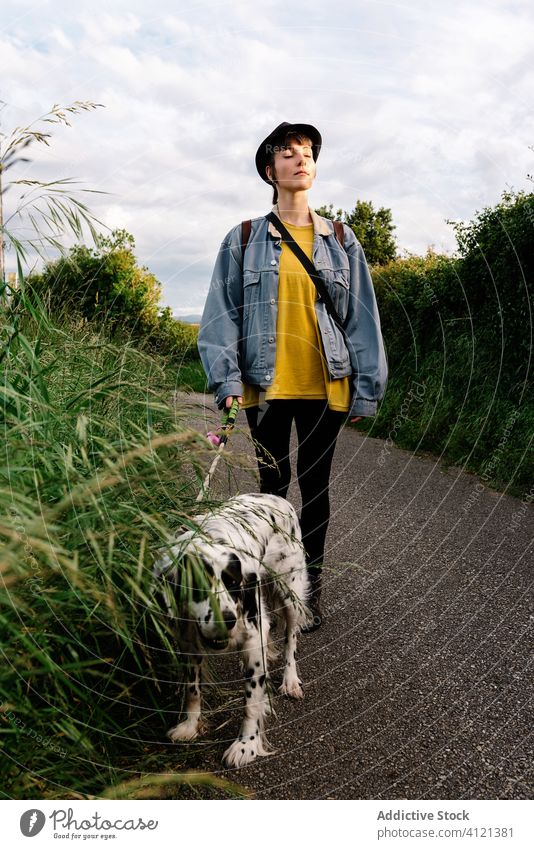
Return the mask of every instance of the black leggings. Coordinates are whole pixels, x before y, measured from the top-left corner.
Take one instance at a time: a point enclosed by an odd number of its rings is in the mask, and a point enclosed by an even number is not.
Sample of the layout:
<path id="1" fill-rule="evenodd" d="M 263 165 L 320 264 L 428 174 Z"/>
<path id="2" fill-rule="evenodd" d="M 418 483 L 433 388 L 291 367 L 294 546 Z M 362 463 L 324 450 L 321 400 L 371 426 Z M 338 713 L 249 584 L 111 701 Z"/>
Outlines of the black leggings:
<path id="1" fill-rule="evenodd" d="M 330 516 L 329 493 L 329 482 L 332 460 L 339 431 L 349 414 L 330 410 L 325 400 L 274 400 L 268 403 L 266 411 L 258 422 L 258 407 L 246 409 L 247 418 L 253 439 L 257 442 L 256 451 L 260 476 L 260 491 L 286 497 L 291 478 L 290 453 L 290 439 L 292 423 L 295 419 L 298 441 L 297 464 L 297 474 L 302 500 L 302 510 L 300 519 L 307 564 L 314 572 L 323 564 L 325 539 Z M 274 466 L 269 454 L 274 458 L 278 467 Z"/>

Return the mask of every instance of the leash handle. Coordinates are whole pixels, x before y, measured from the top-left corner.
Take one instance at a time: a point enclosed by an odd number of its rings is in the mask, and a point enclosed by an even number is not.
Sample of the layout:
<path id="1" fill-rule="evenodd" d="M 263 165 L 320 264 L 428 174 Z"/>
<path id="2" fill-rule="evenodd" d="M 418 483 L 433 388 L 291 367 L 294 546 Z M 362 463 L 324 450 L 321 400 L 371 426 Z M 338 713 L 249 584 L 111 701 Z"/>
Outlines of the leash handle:
<path id="1" fill-rule="evenodd" d="M 225 409 L 223 416 L 222 427 L 225 428 L 231 428 L 235 423 L 237 415 L 239 408 L 239 404 L 238 399 L 234 397 L 232 404 L 230 408 Z"/>
<path id="2" fill-rule="evenodd" d="M 222 432 L 219 445 L 224 445 L 227 441 L 230 433 L 234 426 L 239 408 L 239 404 L 237 398 L 234 398 L 231 407 L 224 410 L 221 428 Z"/>
<path id="3" fill-rule="evenodd" d="M 210 443 L 216 447 L 220 447 L 226 443 L 229 435 L 234 426 L 239 408 L 239 404 L 236 397 L 233 401 L 231 407 L 226 409 L 223 411 L 222 422 L 218 433 L 210 432 L 207 433 L 207 437 Z"/>

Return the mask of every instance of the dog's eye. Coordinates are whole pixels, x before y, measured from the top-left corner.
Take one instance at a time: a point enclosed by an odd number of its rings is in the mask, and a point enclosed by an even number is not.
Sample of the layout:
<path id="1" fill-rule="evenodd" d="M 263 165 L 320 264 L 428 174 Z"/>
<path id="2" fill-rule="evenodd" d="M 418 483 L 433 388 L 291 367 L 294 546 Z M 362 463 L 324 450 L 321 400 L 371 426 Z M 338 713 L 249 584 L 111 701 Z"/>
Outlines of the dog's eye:
<path id="1" fill-rule="evenodd" d="M 202 557 L 196 556 L 190 556 L 186 563 L 186 567 L 188 578 L 188 582 L 190 586 L 191 598 L 194 603 L 204 602 L 210 595 L 213 572 L 212 567 Z"/>

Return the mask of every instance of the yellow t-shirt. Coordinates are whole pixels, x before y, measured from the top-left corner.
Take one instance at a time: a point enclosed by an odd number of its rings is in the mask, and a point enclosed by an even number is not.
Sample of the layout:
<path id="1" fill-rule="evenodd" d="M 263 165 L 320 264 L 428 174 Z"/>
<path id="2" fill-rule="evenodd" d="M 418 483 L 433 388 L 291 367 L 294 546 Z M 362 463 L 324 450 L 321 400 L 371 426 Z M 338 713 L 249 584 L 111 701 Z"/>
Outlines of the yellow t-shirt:
<path id="1" fill-rule="evenodd" d="M 335 380 L 329 380 L 315 308 L 317 293 L 315 285 L 290 247 L 282 240 L 279 274 L 278 307 L 276 330 L 276 345 L 275 364 L 272 384 L 266 391 L 265 400 L 282 399 L 327 399 L 329 408 L 346 413 L 350 405 L 350 381 L 348 377 Z M 284 221 L 286 228 L 308 257 L 312 260 L 314 232 L 313 225 L 297 226 Z M 258 387 L 244 384 L 243 409 L 257 405 L 259 391 Z"/>

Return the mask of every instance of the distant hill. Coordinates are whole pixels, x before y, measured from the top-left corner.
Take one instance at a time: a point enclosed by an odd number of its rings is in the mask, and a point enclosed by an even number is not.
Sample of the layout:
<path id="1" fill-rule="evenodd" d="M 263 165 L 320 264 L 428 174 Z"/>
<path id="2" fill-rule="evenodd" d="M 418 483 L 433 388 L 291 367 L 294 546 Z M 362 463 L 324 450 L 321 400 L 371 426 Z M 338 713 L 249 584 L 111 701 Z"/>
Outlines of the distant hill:
<path id="1" fill-rule="evenodd" d="M 192 314 L 190 315 L 175 315 L 174 318 L 179 321 L 186 323 L 196 324 L 200 323 L 201 318 L 201 314 Z"/>

